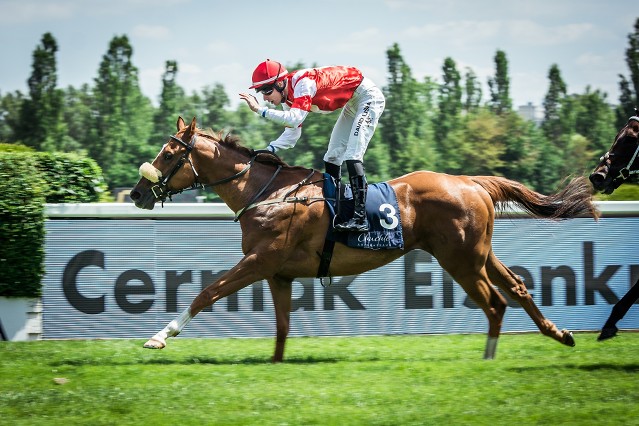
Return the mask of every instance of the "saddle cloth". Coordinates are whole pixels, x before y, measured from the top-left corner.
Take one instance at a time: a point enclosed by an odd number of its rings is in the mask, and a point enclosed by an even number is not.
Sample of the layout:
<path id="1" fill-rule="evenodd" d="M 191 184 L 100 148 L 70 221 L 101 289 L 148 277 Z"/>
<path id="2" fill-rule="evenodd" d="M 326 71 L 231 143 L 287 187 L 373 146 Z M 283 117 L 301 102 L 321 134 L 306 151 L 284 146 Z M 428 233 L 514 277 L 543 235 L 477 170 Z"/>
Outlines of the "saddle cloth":
<path id="1" fill-rule="evenodd" d="M 346 232 L 336 232 L 331 225 L 329 227 L 326 239 L 332 241 L 342 243 L 350 247 L 369 249 L 404 249 L 403 235 L 400 212 L 394 190 L 387 182 L 369 185 L 366 202 L 366 212 L 370 229 L 368 233 Z M 339 215 L 336 219 L 336 186 L 332 177 L 324 173 L 324 196 L 329 207 L 332 223 L 347 221 L 353 216 L 354 202 L 350 185 L 342 185 L 342 197 Z"/>

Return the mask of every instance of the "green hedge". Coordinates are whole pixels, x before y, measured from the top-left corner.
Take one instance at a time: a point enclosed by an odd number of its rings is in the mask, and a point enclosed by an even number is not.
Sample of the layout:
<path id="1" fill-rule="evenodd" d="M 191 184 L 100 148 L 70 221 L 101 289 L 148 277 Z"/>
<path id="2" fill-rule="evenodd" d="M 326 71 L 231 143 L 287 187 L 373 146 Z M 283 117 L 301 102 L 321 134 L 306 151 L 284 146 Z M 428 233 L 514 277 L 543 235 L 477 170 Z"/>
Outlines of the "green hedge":
<path id="1" fill-rule="evenodd" d="M 44 206 L 46 190 L 46 184 L 38 168 L 37 158 L 32 152 L 0 152 L 0 296 L 21 297 L 34 297 L 41 294 L 41 279 L 44 273 Z"/>
<path id="2" fill-rule="evenodd" d="M 102 175 L 102 171 L 94 160 L 76 154 L 40 152 L 36 154 L 38 159 L 38 167 L 47 184 L 46 203 L 87 203 L 103 201 L 108 201 L 108 191 Z"/>
<path id="3" fill-rule="evenodd" d="M 0 296 L 11 297 L 38 297 L 41 292 L 41 280 L 44 273 L 44 203 L 85 203 L 111 200 L 100 168 L 94 160 L 77 154 L 36 152 L 27 147 L 14 144 L 0 144 Z"/>

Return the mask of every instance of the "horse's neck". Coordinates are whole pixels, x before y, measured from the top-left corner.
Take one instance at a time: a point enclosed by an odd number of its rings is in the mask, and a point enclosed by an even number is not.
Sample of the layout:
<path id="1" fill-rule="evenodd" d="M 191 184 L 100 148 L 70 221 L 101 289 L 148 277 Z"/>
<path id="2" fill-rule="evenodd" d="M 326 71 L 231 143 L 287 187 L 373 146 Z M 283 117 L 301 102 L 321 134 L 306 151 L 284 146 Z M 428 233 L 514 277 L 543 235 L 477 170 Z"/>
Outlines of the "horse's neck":
<path id="1" fill-rule="evenodd" d="M 212 188 L 217 194 L 232 210 L 237 211 L 246 206 L 252 196 L 254 196 L 260 189 L 259 185 L 263 182 L 267 182 L 272 173 L 268 170 L 269 168 L 254 161 L 249 170 L 240 176 L 228 182 L 213 186 Z M 202 165 L 198 171 L 200 176 L 199 181 L 205 185 L 209 185 L 223 179 L 229 178 L 243 171 L 248 166 L 250 159 L 238 152 L 228 149 L 227 152 L 221 152 L 217 158 L 206 155 L 201 157 Z"/>

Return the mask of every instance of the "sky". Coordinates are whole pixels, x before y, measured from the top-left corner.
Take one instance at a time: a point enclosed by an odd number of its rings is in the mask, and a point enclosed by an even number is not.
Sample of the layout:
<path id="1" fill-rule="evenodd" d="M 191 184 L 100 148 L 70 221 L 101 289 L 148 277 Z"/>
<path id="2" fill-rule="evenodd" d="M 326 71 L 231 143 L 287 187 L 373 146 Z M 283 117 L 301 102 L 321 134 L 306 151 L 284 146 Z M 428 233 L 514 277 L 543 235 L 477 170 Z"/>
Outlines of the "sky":
<path id="1" fill-rule="evenodd" d="M 540 106 L 548 89 L 548 70 L 557 63 L 569 93 L 584 93 L 587 87 L 607 93 L 609 103 L 618 103 L 619 74 L 630 75 L 625 60 L 628 38 L 639 15 L 639 2 L 635 0 L 423 0 L 325 0 L 321 1 L 187 0 L 0 0 L 0 94 L 17 91 L 28 94 L 27 81 L 32 71 L 32 54 L 46 32 L 51 32 L 58 44 L 57 65 L 59 87 L 93 84 L 100 63 L 113 36 L 127 35 L 133 48 L 132 62 L 138 68 L 141 89 L 157 106 L 161 89 L 161 79 L 167 59 L 178 62 L 177 82 L 189 93 L 219 83 L 223 85 L 234 109 L 240 102 L 238 94 L 249 90 L 253 68 L 268 58 L 287 64 L 354 65 L 381 87 L 387 84 L 386 50 L 396 43 L 413 76 L 419 80 L 429 77 L 441 82 L 442 66 L 447 57 L 452 58 L 463 75 L 468 66 L 483 85 L 483 102 L 489 99 L 487 79 L 495 74 L 494 56 L 498 50 L 504 51 L 508 60 L 511 98 L 515 107 L 529 103 Z"/>

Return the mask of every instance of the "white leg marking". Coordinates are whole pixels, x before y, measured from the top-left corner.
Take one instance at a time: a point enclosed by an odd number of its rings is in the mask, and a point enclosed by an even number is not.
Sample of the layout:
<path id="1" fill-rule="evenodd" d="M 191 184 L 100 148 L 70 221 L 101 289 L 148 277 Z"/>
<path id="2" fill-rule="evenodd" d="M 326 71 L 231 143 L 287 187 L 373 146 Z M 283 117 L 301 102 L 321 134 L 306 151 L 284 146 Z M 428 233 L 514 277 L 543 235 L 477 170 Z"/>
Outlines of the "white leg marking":
<path id="1" fill-rule="evenodd" d="M 157 349 L 161 349 L 165 347 L 167 338 L 177 336 L 182 330 L 191 320 L 193 318 L 190 313 L 190 309 L 186 309 L 175 319 L 170 322 L 166 327 L 156 334 L 144 344 L 144 348 Z"/>
<path id="2" fill-rule="evenodd" d="M 486 345 L 484 357 L 484 359 L 494 359 L 495 355 L 498 338 L 496 337 L 491 337 L 489 336 L 487 340 Z"/>

